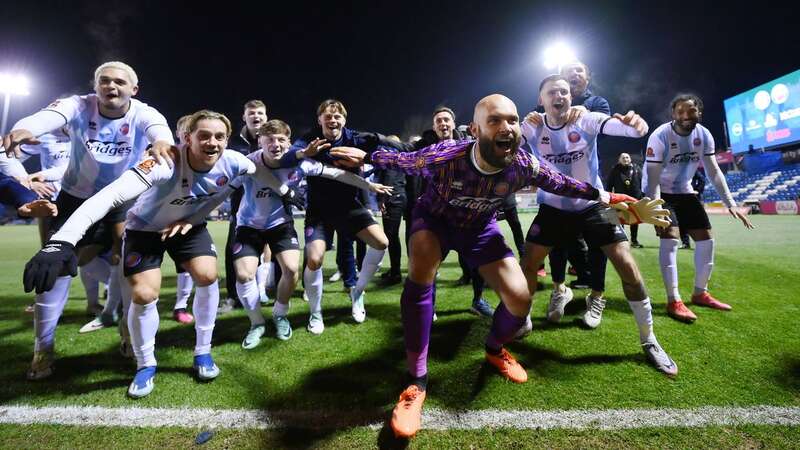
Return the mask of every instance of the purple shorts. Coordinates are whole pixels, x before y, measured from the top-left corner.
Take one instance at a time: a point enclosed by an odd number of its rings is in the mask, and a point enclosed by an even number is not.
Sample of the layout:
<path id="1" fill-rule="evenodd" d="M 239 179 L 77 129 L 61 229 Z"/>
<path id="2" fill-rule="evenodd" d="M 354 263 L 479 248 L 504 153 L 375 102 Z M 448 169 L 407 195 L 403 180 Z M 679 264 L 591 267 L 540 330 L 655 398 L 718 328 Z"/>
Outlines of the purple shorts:
<path id="1" fill-rule="evenodd" d="M 497 222 L 494 218 L 482 228 L 472 228 L 464 229 L 451 226 L 441 219 L 435 218 L 420 208 L 414 208 L 410 235 L 421 230 L 427 230 L 433 232 L 439 239 L 443 260 L 450 250 L 456 251 L 466 262 L 471 269 L 476 269 L 481 266 L 509 257 L 514 257 L 513 251 L 506 244 Z"/>

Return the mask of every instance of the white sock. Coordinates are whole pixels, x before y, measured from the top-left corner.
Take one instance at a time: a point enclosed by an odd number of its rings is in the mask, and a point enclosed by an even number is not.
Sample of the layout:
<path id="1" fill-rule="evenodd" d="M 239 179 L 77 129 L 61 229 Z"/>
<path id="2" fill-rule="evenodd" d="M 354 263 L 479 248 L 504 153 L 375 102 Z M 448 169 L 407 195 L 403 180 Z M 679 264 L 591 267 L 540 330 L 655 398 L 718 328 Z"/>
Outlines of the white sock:
<path id="1" fill-rule="evenodd" d="M 176 280 L 177 287 L 176 290 L 176 300 L 174 309 L 179 309 L 181 308 L 186 309 L 188 305 L 188 302 L 194 283 L 189 272 L 177 273 Z"/>
<path id="2" fill-rule="evenodd" d="M 87 301 L 90 306 L 99 304 L 99 283 L 107 283 L 110 275 L 110 264 L 105 260 L 99 257 L 95 257 L 88 263 L 80 268 L 80 274 L 81 280 L 87 295 Z"/>
<path id="3" fill-rule="evenodd" d="M 290 304 L 288 302 L 285 304 L 277 302 L 276 302 L 273 307 L 273 317 L 284 317 L 287 315 L 290 308 Z"/>
<path id="4" fill-rule="evenodd" d="M 110 265 L 108 292 L 108 298 L 103 310 L 102 314 L 107 315 L 115 315 L 117 309 L 122 301 L 122 296 L 120 284 L 123 277 L 124 279 L 123 273 L 119 264 L 115 265 Z M 125 313 L 125 309 L 123 306 L 123 316 Z"/>
<path id="5" fill-rule="evenodd" d="M 79 275 L 86 294 L 87 304 L 89 306 L 99 305 L 99 284 L 94 278 L 90 270 L 86 270 L 84 266 L 79 268 Z"/>
<path id="6" fill-rule="evenodd" d="M 694 257 L 695 271 L 695 287 L 694 294 L 701 294 L 707 290 L 709 280 L 713 269 L 714 261 L 714 239 L 707 239 L 709 240 L 696 241 L 696 245 Z"/>
<path id="7" fill-rule="evenodd" d="M 35 344 L 34 351 L 38 352 L 43 351 L 50 351 L 54 348 L 55 330 L 59 319 L 62 313 L 68 297 L 72 277 L 68 276 L 61 276 L 56 279 L 52 290 L 36 295 L 34 314 Z"/>
<path id="8" fill-rule="evenodd" d="M 195 318 L 196 344 L 194 352 L 194 356 L 210 353 L 212 339 L 219 302 L 219 292 L 218 280 L 207 286 L 196 287 L 195 299 L 193 303 L 193 313 Z"/>
<path id="9" fill-rule="evenodd" d="M 640 343 L 655 342 L 655 336 L 653 332 L 653 328 L 652 309 L 649 297 L 641 301 L 628 301 L 629 305 L 634 315 L 640 335 Z"/>
<path id="10" fill-rule="evenodd" d="M 239 298 L 251 322 L 251 326 L 256 326 L 266 323 L 263 314 L 261 313 L 259 299 L 258 284 L 256 280 L 250 280 L 245 283 L 241 283 L 237 279 L 236 284 L 236 290 Z"/>
<path id="11" fill-rule="evenodd" d="M 130 332 L 131 342 L 132 347 L 137 363 L 137 370 L 149 366 L 156 366 L 157 364 L 154 354 L 155 340 L 159 325 L 159 316 L 157 308 L 158 298 L 152 302 L 146 305 L 142 305 L 132 302 L 128 314 L 128 328 Z"/>
<path id="12" fill-rule="evenodd" d="M 377 270 L 379 265 L 382 260 L 386 250 L 378 250 L 368 246 L 359 274 L 357 282 L 352 294 L 353 298 L 358 298 L 364 291 L 367 285 L 371 280 Z"/>
<path id="13" fill-rule="evenodd" d="M 678 239 L 660 239 L 659 260 L 668 302 L 673 302 L 680 298 L 678 286 L 677 252 L 680 242 Z"/>
<path id="14" fill-rule="evenodd" d="M 305 291 L 308 298 L 309 309 L 311 314 L 321 312 L 321 305 L 323 286 L 323 274 L 321 268 L 315 271 L 311 271 L 307 266 L 304 270 Z"/>

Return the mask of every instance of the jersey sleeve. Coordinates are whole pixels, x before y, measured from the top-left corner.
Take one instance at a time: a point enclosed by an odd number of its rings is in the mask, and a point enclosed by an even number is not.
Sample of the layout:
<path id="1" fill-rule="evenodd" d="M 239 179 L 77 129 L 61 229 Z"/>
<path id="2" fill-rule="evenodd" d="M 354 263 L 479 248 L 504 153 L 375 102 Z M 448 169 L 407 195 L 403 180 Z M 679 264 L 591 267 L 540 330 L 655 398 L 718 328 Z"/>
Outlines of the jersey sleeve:
<path id="1" fill-rule="evenodd" d="M 526 120 L 520 125 L 522 136 L 522 141 L 521 146 L 531 153 L 533 152 L 534 148 L 534 143 L 537 141 L 539 132 L 541 129 L 541 127 L 536 127 Z"/>
<path id="2" fill-rule="evenodd" d="M 174 139 L 170 128 L 164 116 L 154 108 L 146 106 L 137 118 L 139 128 L 145 133 L 149 142 L 152 143 L 161 140 L 174 144 Z"/>
<path id="3" fill-rule="evenodd" d="M 55 100 L 41 111 L 52 111 L 57 113 L 63 117 L 66 123 L 70 123 L 86 106 L 86 98 L 76 95 L 69 97 Z"/>
<path id="4" fill-rule="evenodd" d="M 299 166 L 300 172 L 305 176 L 318 176 L 322 174 L 324 166 L 321 162 L 314 160 L 308 159 L 304 159 L 300 161 Z"/>
<path id="5" fill-rule="evenodd" d="M 611 117 L 601 112 L 589 112 L 582 115 L 579 120 L 579 125 L 581 129 L 590 134 L 596 136 L 603 133 L 605 124 Z"/>
<path id="6" fill-rule="evenodd" d="M 158 164 L 155 158 L 149 157 L 140 162 L 130 170 L 136 174 L 148 187 L 162 183 L 171 178 L 175 170 L 167 164 Z"/>
<path id="7" fill-rule="evenodd" d="M 663 163 L 664 154 L 666 149 L 662 136 L 661 127 L 654 132 L 648 137 L 647 147 L 645 155 L 645 159 L 647 163 Z"/>
<path id="8" fill-rule="evenodd" d="M 394 150 L 380 149 L 371 154 L 371 163 L 378 168 L 394 168 L 400 170 L 409 175 L 416 175 L 426 177 L 432 177 L 437 166 L 461 156 L 473 141 L 443 141 L 413 152 L 399 152 Z"/>
<path id="9" fill-rule="evenodd" d="M 712 134 L 707 128 L 703 127 L 702 129 L 703 133 L 704 143 L 704 153 L 703 151 L 704 156 L 715 155 L 715 141 Z"/>

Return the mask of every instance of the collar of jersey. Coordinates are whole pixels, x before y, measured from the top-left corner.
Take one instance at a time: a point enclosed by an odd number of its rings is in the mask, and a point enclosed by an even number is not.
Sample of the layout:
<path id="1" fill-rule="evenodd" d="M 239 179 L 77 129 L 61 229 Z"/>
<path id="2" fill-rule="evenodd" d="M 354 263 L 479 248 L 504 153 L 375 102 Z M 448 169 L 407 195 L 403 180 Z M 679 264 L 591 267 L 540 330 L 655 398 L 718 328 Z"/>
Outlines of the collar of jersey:
<path id="1" fill-rule="evenodd" d="M 474 141 L 470 150 L 469 151 L 471 165 L 482 175 L 493 175 L 501 172 L 505 169 L 499 169 L 493 172 L 489 172 L 484 170 L 479 167 L 476 160 L 475 153 L 477 150 L 478 145 L 477 141 Z"/>
<path id="2" fill-rule="evenodd" d="M 546 127 L 552 131 L 558 131 L 562 129 L 567 126 L 567 122 L 565 122 L 562 126 L 555 128 L 551 127 L 548 123 L 547 119 L 547 115 L 545 113 L 544 118 L 544 123 Z"/>

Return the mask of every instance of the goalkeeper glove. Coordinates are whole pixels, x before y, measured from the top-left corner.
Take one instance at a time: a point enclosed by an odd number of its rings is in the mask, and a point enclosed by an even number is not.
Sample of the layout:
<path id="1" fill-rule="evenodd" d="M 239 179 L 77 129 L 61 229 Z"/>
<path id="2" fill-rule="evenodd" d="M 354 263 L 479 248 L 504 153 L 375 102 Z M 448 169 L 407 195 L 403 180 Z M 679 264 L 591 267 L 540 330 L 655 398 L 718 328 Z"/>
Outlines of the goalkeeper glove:
<path id="1" fill-rule="evenodd" d="M 56 278 L 63 273 L 68 274 L 73 277 L 77 275 L 77 259 L 74 246 L 71 243 L 62 241 L 48 241 L 44 247 L 27 263 L 24 270 L 23 279 L 24 288 L 25 292 L 29 292 L 35 288 L 37 295 L 50 290 L 53 288 Z"/>

